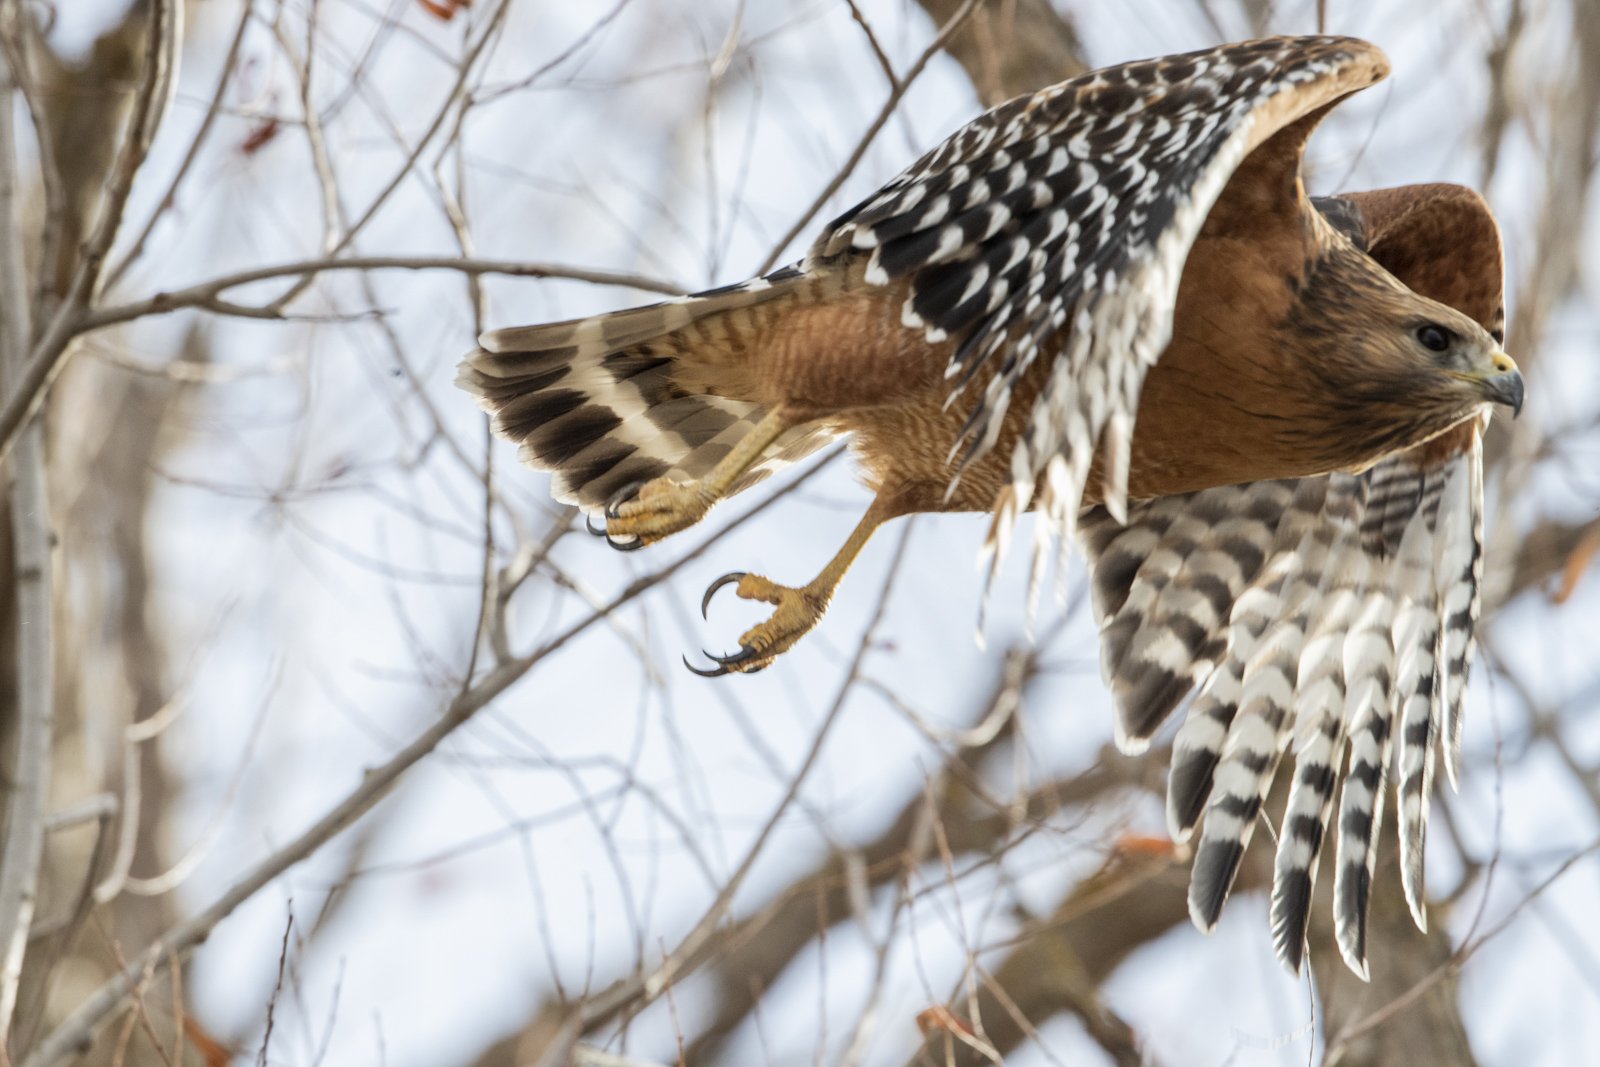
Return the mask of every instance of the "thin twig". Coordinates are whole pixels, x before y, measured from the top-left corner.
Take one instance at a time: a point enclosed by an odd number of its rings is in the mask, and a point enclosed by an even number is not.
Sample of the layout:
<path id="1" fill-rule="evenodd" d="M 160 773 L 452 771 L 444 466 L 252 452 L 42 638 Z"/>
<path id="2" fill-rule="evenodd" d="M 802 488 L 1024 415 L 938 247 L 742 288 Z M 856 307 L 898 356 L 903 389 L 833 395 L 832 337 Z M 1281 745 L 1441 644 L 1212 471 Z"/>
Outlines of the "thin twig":
<path id="1" fill-rule="evenodd" d="M 84 317 L 81 330 L 86 332 L 187 308 L 206 308 L 215 306 L 226 291 L 249 284 L 286 277 L 350 270 L 361 271 L 390 269 L 411 270 L 453 270 L 473 277 L 486 274 L 571 280 L 632 288 L 669 295 L 681 295 L 685 289 L 673 283 L 637 274 L 547 264 L 441 256 L 361 256 L 324 257 L 264 266 L 219 277 L 187 288 L 158 293 L 142 301 L 97 309 Z M 268 317 L 278 317 L 277 305 L 255 309 Z M 8 426 L 9 405 L 0 415 L 0 435 Z"/>
<path id="2" fill-rule="evenodd" d="M 142 255 L 153 231 L 161 219 L 175 205 L 178 190 L 194 164 L 218 117 L 223 112 L 222 99 L 238 65 L 237 61 L 253 11 L 251 3 L 247 1 L 242 7 L 235 33 L 224 57 L 220 76 L 211 101 L 191 142 L 184 158 L 152 212 L 129 249 L 107 275 L 104 288 L 112 288 Z"/>
<path id="3" fill-rule="evenodd" d="M 863 663 L 875 644 L 875 635 L 884 617 L 891 590 L 905 556 L 905 550 L 913 524 L 909 522 L 904 527 L 873 614 L 851 660 L 844 679 L 816 731 L 810 748 L 791 778 L 788 788 L 760 829 L 744 857 L 712 903 L 693 928 L 653 971 L 647 974 L 640 972 L 621 980 L 584 1002 L 578 1009 L 587 1032 L 623 1010 L 645 1006 L 661 996 L 670 985 L 702 962 L 712 938 L 731 910 L 732 902 L 778 825 L 784 820 L 814 765 L 846 701 L 862 676 Z"/>
<path id="4" fill-rule="evenodd" d="M 496 544 L 494 526 L 496 486 L 492 427 L 486 418 L 483 425 L 483 545 L 479 610 L 468 667 L 464 673 L 464 685 L 475 675 L 479 655 L 486 645 L 502 649 L 509 638 L 506 634 L 491 635 L 491 628 L 504 619 L 497 610 L 499 570 L 496 565 Z M 459 136 L 461 124 L 475 103 L 469 95 L 462 104 L 450 141 L 455 150 L 447 156 L 441 155 L 434 168 L 434 176 L 443 209 L 462 257 L 470 260 L 476 251 L 467 206 L 468 186 L 465 157 Z M 473 314 L 473 336 L 483 334 L 488 316 L 488 298 L 480 274 L 467 273 L 465 277 Z M 453 183 L 445 179 L 446 157 L 455 163 Z"/>
<path id="5" fill-rule="evenodd" d="M 444 102 L 427 128 L 394 174 L 351 225 L 345 228 L 341 237 L 327 251 L 333 256 L 350 247 L 356 238 L 413 172 L 422 155 L 456 109 L 456 103 L 463 93 L 480 57 L 497 37 L 510 9 L 510 0 L 502 0 L 485 21 L 484 28 L 462 59 L 458 75 Z M 312 281 L 313 275 L 307 274 L 276 299 L 271 306 L 279 310 L 297 297 Z"/>
<path id="6" fill-rule="evenodd" d="M 583 617 L 525 656 L 499 663 L 476 684 L 451 700 L 434 721 L 384 763 L 366 771 L 360 783 L 301 834 L 259 862 L 214 901 L 156 938 L 141 954 L 82 1000 L 23 1060 L 20 1067 L 53 1067 L 77 1053 L 125 1004 L 145 975 L 184 957 L 208 937 L 214 927 L 271 882 L 343 832 L 384 798 L 407 770 L 434 751 L 443 740 L 539 665 L 586 631 L 696 559 L 821 469 L 820 464 L 798 477 L 783 493 L 775 494 L 746 511 L 712 537 L 653 574 L 637 579 L 602 608 Z"/>
<path id="7" fill-rule="evenodd" d="M 905 75 L 896 81 L 885 103 L 846 161 L 819 196 L 777 243 L 757 273 L 764 274 L 770 271 L 795 238 L 803 231 L 850 176 L 893 113 L 906 92 L 917 79 L 932 59 L 984 0 L 967 0 L 942 28 Z"/>
<path id="8" fill-rule="evenodd" d="M 1600 839 L 1569 856 L 1544 879 L 1532 888 L 1511 911 L 1474 938 L 1463 943 L 1451 957 L 1400 996 L 1389 1001 L 1363 1018 L 1349 1024 L 1328 1041 L 1325 1061 L 1334 1062 L 1345 1047 L 1407 1009 L 1440 981 L 1461 971 L 1468 959 L 1486 944 L 1503 932 L 1519 918 L 1522 913 L 1559 880 L 1582 861 L 1600 852 Z"/>
<path id="9" fill-rule="evenodd" d="M 901 85 L 900 79 L 894 70 L 893 65 L 878 39 L 871 25 L 855 0 L 846 0 L 853 20 L 861 27 L 880 67 L 888 80 L 891 91 L 899 89 Z"/>
<path id="10" fill-rule="evenodd" d="M 305 16 L 306 38 L 304 61 L 294 55 L 293 44 L 280 20 L 273 26 L 281 49 L 299 70 L 300 96 L 305 134 L 321 199 L 322 225 L 321 252 L 330 256 L 339 245 L 340 232 L 343 226 L 343 212 L 338 193 L 338 187 L 319 114 L 315 106 L 312 84 L 319 13 L 319 0 L 311 0 Z"/>
<path id="11" fill-rule="evenodd" d="M 275 1023 L 276 1006 L 282 991 L 289 953 L 290 936 L 294 926 L 293 903 L 292 897 L 288 904 L 288 910 L 281 942 L 274 987 L 267 1003 L 264 1031 L 256 1062 L 258 1067 L 266 1067 L 268 1060 L 268 1053 Z"/>

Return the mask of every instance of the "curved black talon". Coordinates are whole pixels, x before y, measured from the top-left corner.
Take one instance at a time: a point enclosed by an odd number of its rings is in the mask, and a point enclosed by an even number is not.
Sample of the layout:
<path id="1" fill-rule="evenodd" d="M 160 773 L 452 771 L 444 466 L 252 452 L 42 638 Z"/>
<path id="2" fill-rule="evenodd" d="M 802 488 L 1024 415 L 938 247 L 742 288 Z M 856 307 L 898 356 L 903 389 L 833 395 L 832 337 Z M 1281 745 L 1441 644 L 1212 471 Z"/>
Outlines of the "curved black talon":
<path id="1" fill-rule="evenodd" d="M 734 669 L 759 657 L 761 653 L 756 649 L 742 644 L 739 651 L 723 656 L 719 656 L 706 653 L 707 657 L 727 669 Z"/>
<path id="2" fill-rule="evenodd" d="M 605 533 L 606 541 L 609 547 L 620 552 L 633 552 L 645 547 L 645 542 L 640 538 L 636 536 L 630 541 L 620 541 L 613 538 L 609 533 Z"/>
<path id="3" fill-rule="evenodd" d="M 717 668 L 709 669 L 699 668 L 690 663 L 685 655 L 683 662 L 690 671 L 702 677 L 720 677 L 761 656 L 757 649 L 741 645 L 739 652 L 721 656 L 703 652 L 706 657 L 717 664 Z M 742 673 L 755 673 L 767 666 L 764 665 Z"/>
<path id="4" fill-rule="evenodd" d="M 620 517 L 619 510 L 620 506 L 634 498 L 645 483 L 641 481 L 634 481 L 624 485 L 614 493 L 608 500 L 603 511 L 604 516 L 608 519 L 615 519 Z"/>
<path id="5" fill-rule="evenodd" d="M 730 673 L 730 668 L 726 666 L 720 666 L 711 669 L 699 668 L 692 664 L 685 654 L 682 658 L 685 667 L 693 673 L 699 676 L 708 678 L 719 677 Z"/>
<path id="6" fill-rule="evenodd" d="M 586 513 L 584 517 L 587 531 L 590 535 L 598 537 L 607 537 L 607 530 L 602 526 L 598 526 L 594 523 L 592 515 Z"/>
<path id="7" fill-rule="evenodd" d="M 707 619 L 709 603 L 715 594 L 722 588 L 730 584 L 735 584 L 747 576 L 747 572 L 730 572 L 715 580 L 710 584 L 704 593 L 701 606 L 703 619 Z"/>

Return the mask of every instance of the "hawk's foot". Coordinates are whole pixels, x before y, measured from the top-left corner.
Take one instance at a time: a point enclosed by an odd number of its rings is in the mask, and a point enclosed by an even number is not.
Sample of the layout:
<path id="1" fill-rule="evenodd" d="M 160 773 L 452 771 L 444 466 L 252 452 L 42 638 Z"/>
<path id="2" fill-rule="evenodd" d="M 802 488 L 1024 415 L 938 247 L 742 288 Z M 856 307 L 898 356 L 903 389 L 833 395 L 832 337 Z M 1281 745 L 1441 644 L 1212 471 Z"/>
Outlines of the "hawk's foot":
<path id="1" fill-rule="evenodd" d="M 681 482 L 662 476 L 643 483 L 628 484 L 615 494 L 604 510 L 606 525 L 603 530 L 590 524 L 591 532 L 604 536 L 615 549 L 634 550 L 695 525 L 763 455 L 766 449 L 795 423 L 781 406 L 766 413 L 709 471 L 695 481 Z"/>
<path id="2" fill-rule="evenodd" d="M 590 525 L 591 532 L 604 536 L 613 547 L 622 550 L 633 550 L 655 542 L 694 525 L 705 516 L 717 499 L 717 495 L 698 481 L 683 483 L 663 476 L 641 484 L 637 483 L 624 487 L 605 508 L 606 525 L 603 529 Z"/>
<path id="3" fill-rule="evenodd" d="M 743 599 L 760 601 L 775 605 L 777 609 L 768 620 L 748 630 L 739 640 L 739 651 L 724 656 L 706 655 L 719 665 L 711 669 L 698 668 L 684 660 L 690 670 L 705 677 L 714 677 L 732 672 L 753 673 L 766 667 L 819 623 L 828 605 L 835 582 L 829 582 L 822 588 L 816 581 L 805 587 L 795 588 L 779 585 L 764 577 L 741 572 L 733 572 L 718 579 L 708 587 L 702 601 L 702 616 L 706 615 L 711 598 L 723 587 L 736 583 L 736 595 Z"/>

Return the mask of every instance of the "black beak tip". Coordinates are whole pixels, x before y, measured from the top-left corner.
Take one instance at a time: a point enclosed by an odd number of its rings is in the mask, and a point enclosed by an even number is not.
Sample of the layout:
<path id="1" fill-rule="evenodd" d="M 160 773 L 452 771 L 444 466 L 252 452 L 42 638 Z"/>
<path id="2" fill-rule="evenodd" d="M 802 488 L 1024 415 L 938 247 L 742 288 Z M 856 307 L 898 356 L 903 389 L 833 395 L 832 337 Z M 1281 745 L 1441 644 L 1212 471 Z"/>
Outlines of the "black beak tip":
<path id="1" fill-rule="evenodd" d="M 1513 413 L 1513 418 L 1520 416 L 1525 397 L 1525 386 L 1523 378 L 1519 371 L 1513 370 L 1494 375 L 1485 380 L 1489 398 L 1493 401 L 1511 408 Z"/>

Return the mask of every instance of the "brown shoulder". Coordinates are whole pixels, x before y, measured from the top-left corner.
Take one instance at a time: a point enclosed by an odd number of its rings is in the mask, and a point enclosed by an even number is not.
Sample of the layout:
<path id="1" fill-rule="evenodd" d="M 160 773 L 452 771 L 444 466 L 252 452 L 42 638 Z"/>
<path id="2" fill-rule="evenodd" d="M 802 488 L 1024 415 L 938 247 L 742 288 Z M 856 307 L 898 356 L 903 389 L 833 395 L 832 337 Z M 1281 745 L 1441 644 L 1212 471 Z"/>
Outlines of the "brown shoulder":
<path id="1" fill-rule="evenodd" d="M 1363 40 L 1341 37 L 1271 38 L 1279 49 L 1290 55 L 1303 77 L 1285 90 L 1263 99 L 1252 111 L 1252 132 L 1242 157 L 1208 215 L 1203 232 L 1206 236 L 1285 241 L 1298 246 L 1313 239 L 1314 228 L 1304 224 L 1311 208 L 1299 175 L 1305 144 L 1325 116 L 1345 98 L 1382 80 L 1389 72 L 1389 62 L 1380 48 Z"/>
<path id="2" fill-rule="evenodd" d="M 1324 214 L 1358 246 L 1413 291 L 1462 311 L 1500 339 L 1504 326 L 1503 248 L 1499 228 L 1487 203 L 1475 190 L 1455 184 L 1435 183 L 1343 194 L 1318 202 Z"/>

